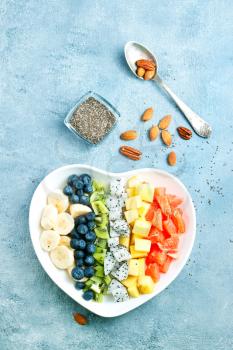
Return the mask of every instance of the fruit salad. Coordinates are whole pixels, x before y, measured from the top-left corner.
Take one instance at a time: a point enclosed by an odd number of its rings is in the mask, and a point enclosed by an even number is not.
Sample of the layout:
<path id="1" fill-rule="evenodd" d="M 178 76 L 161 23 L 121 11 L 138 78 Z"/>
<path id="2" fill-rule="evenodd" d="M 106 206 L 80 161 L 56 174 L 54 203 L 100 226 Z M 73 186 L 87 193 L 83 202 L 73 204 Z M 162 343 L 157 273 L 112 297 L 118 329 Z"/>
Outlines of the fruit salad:
<path id="1" fill-rule="evenodd" d="M 110 295 L 115 302 L 125 302 L 131 297 L 138 297 L 142 294 L 152 294 L 161 275 L 167 272 L 172 261 L 177 258 L 180 238 L 181 234 L 185 233 L 185 225 L 180 207 L 182 199 L 166 193 L 166 189 L 145 181 L 140 177 L 135 176 L 127 180 L 121 179 L 113 179 L 110 184 L 104 184 L 94 179 L 88 174 L 77 175 L 73 174 L 67 180 L 65 187 L 49 193 L 46 204 L 43 210 L 40 223 L 42 228 L 40 239 L 42 249 L 48 252 L 52 262 L 58 269 L 66 270 L 68 275 L 74 282 L 75 288 L 81 292 L 84 299 L 102 302 L 105 295 Z"/>

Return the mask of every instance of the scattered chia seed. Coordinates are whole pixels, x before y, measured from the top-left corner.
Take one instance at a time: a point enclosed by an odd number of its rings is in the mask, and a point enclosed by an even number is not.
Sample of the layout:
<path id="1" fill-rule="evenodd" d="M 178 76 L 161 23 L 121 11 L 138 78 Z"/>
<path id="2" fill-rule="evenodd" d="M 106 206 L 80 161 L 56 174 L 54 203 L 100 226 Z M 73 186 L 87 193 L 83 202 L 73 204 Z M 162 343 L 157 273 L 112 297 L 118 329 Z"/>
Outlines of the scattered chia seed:
<path id="1" fill-rule="evenodd" d="M 78 106 L 71 117 L 70 124 L 77 132 L 80 136 L 88 141 L 93 144 L 99 143 L 104 137 L 112 128 L 116 122 L 116 118 L 112 112 L 103 104 L 98 101 L 94 97 L 90 97 L 79 106 Z"/>

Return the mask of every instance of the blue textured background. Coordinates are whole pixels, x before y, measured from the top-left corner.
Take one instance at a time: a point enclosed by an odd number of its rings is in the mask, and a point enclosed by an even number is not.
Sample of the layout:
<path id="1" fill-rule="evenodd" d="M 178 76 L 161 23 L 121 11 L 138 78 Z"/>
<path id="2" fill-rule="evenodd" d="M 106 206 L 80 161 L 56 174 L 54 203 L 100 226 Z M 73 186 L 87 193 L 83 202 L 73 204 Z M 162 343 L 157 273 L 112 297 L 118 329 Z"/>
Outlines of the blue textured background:
<path id="1" fill-rule="evenodd" d="M 128 1 L 0 0 L 0 67 L 1 165 L 0 254 L 1 258 L 0 271 L 0 348 L 4 350 L 25 349 L 29 350 L 86 349 L 97 349 L 226 350 L 233 348 L 232 332 L 233 328 L 233 271 L 232 200 L 233 152 L 232 91 L 233 69 L 232 35 L 233 1 L 207 0 Z M 30 200 L 36 186 L 46 174 L 55 168 L 70 163 L 87 163 L 117 172 L 138 167 L 153 166 L 167 170 L 178 176 L 190 190 L 197 208 L 197 237 L 191 257 L 181 274 L 164 292 L 143 306 L 121 317 L 113 319 L 104 319 L 94 315 L 83 309 L 55 286 L 40 266 L 31 245 L 28 228 L 28 212 Z M 178 95 L 212 124 L 214 133 L 208 141 L 194 135 L 189 143 L 175 137 L 175 147 L 178 157 L 178 165 L 169 169 L 165 160 L 167 151 L 158 140 L 153 145 L 147 139 L 146 130 L 151 123 L 143 124 L 138 119 L 145 108 L 151 106 L 155 108 L 155 121 L 170 112 L 175 118 L 170 130 L 175 134 L 176 125 L 188 125 L 183 117 L 175 107 L 153 83 L 138 81 L 127 69 L 123 56 L 123 46 L 129 39 L 145 43 L 157 55 L 161 74 Z M 121 113 L 120 122 L 110 137 L 97 147 L 93 148 L 76 139 L 63 125 L 63 118 L 81 95 L 91 89 L 102 95 L 116 106 Z M 120 132 L 133 127 L 141 130 L 141 138 L 132 144 L 144 150 L 144 159 L 136 164 L 124 158 L 118 154 Z M 72 320 L 73 311 L 80 311 L 89 316 L 90 324 L 82 328 Z"/>

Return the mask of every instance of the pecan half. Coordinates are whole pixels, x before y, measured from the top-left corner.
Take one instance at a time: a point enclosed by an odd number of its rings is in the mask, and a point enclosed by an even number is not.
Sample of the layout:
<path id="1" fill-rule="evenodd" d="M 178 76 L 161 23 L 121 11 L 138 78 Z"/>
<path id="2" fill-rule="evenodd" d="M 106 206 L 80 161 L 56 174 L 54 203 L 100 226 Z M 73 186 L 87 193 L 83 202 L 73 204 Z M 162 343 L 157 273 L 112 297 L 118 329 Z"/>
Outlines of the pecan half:
<path id="1" fill-rule="evenodd" d="M 177 128 L 178 133 L 180 137 L 186 140 L 187 140 L 191 139 L 192 135 L 192 131 L 189 129 L 185 127 L 181 126 Z"/>
<path id="2" fill-rule="evenodd" d="M 131 159 L 132 160 L 140 160 L 142 155 L 142 152 L 132 147 L 128 146 L 121 146 L 119 150 L 121 154 Z"/>

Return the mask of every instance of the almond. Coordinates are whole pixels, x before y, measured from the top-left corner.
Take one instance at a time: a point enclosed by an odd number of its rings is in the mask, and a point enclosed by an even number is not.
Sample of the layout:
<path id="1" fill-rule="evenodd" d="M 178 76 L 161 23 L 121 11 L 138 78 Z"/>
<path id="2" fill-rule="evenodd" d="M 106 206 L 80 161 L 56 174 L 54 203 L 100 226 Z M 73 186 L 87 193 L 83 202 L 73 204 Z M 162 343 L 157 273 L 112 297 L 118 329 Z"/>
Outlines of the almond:
<path id="1" fill-rule="evenodd" d="M 145 69 L 146 70 L 153 70 L 151 71 L 155 70 L 156 65 L 155 64 L 152 60 L 140 59 L 142 60 L 137 60 L 136 63 L 137 67 L 141 67 Z"/>
<path id="2" fill-rule="evenodd" d="M 146 72 L 144 68 L 140 67 L 136 70 L 138 71 L 136 72 L 139 77 L 143 77 L 145 73 Z"/>
<path id="3" fill-rule="evenodd" d="M 170 146 L 172 143 L 172 137 L 170 133 L 166 130 L 162 130 L 161 135 L 163 141 L 165 145 Z"/>
<path id="4" fill-rule="evenodd" d="M 167 129 L 172 119 L 171 115 L 167 115 L 165 116 L 160 120 L 159 125 L 158 125 L 160 129 Z"/>
<path id="5" fill-rule="evenodd" d="M 138 135 L 137 136 L 137 131 L 135 130 L 130 130 L 123 132 L 120 136 L 121 139 L 127 141 L 136 139 Z"/>
<path id="6" fill-rule="evenodd" d="M 174 166 L 176 163 L 176 153 L 173 151 L 169 153 L 167 159 L 168 163 L 170 166 Z"/>
<path id="7" fill-rule="evenodd" d="M 79 313 L 73 313 L 74 320 L 79 324 L 82 325 L 86 325 L 88 322 L 87 318 L 83 315 Z"/>
<path id="8" fill-rule="evenodd" d="M 151 127 L 149 131 L 149 137 L 151 141 L 153 141 L 158 137 L 159 133 L 159 129 L 157 125 L 155 127 L 155 125 Z"/>
<path id="9" fill-rule="evenodd" d="M 192 131 L 189 129 L 185 127 L 181 126 L 177 128 L 177 130 L 179 134 L 180 137 L 186 140 L 189 140 L 192 136 Z"/>
<path id="10" fill-rule="evenodd" d="M 147 109 L 146 109 L 143 114 L 141 118 L 142 121 L 146 121 L 150 120 L 153 116 L 153 108 L 151 107 Z"/>
<path id="11" fill-rule="evenodd" d="M 155 70 L 146 70 L 145 74 L 144 75 L 144 80 L 151 80 L 155 75 Z"/>

